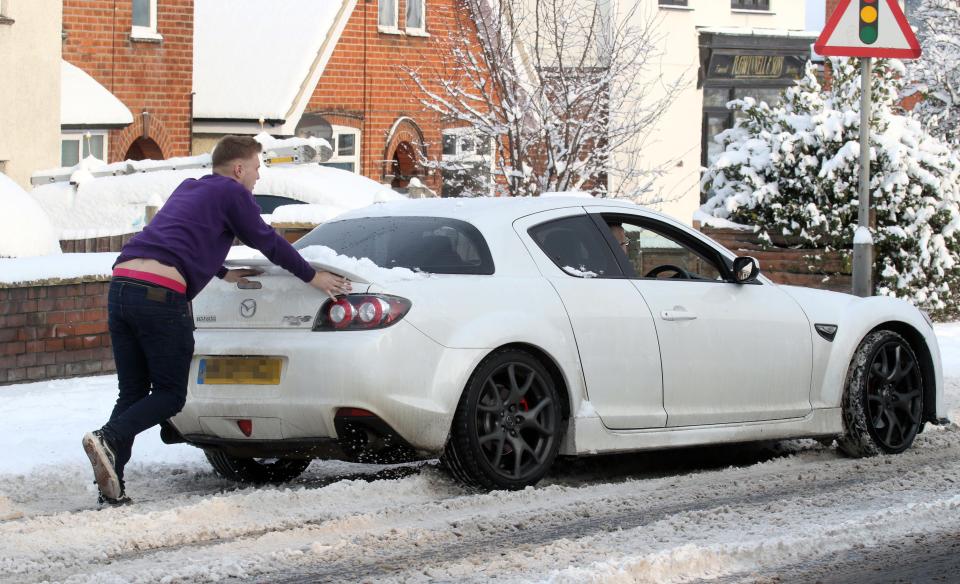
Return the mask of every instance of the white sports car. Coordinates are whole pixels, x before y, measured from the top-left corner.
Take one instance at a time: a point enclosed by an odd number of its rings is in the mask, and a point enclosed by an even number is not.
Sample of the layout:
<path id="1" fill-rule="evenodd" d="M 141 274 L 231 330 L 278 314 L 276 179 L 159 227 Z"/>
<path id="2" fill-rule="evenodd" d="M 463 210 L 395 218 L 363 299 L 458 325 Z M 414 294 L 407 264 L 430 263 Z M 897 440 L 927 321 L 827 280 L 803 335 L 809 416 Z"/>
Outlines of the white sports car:
<path id="1" fill-rule="evenodd" d="M 945 421 L 940 353 L 929 317 L 908 303 L 884 297 L 867 298 L 774 284 L 760 274 L 756 259 L 736 256 L 704 235 L 662 215 L 625 202 L 571 197 L 521 199 L 455 199 L 391 202 L 353 211 L 313 230 L 295 245 L 309 258 L 318 245 L 389 269 L 355 270 L 368 262 L 313 261 L 316 266 L 344 274 L 354 280 L 354 292 L 333 301 L 281 270 L 269 270 L 246 286 L 214 281 L 194 302 L 196 349 L 186 407 L 163 432 L 167 441 L 185 441 L 204 449 L 217 472 L 240 481 L 284 481 L 298 476 L 314 457 L 385 461 L 439 456 L 457 480 L 485 488 L 520 488 L 541 480 L 558 455 L 580 455 L 799 437 L 836 438 L 842 451 L 855 456 L 902 452 L 926 424 Z"/>

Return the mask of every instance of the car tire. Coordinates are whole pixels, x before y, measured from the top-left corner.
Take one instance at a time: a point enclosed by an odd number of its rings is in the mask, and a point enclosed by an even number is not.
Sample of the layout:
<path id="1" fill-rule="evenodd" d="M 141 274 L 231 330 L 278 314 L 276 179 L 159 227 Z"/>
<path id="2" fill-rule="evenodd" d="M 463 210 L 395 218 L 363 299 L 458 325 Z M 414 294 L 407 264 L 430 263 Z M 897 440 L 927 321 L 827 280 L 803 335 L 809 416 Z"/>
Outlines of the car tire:
<path id="1" fill-rule="evenodd" d="M 923 397 L 923 382 L 919 360 L 907 341 L 899 334 L 885 329 L 868 334 L 858 347 L 848 371 L 842 403 L 844 433 L 837 441 L 840 450 L 849 456 L 858 457 L 900 453 L 909 448 L 922 427 Z"/>
<path id="2" fill-rule="evenodd" d="M 460 399 L 442 459 L 444 465 L 455 478 L 466 485 L 486 489 L 520 489 L 538 482 L 550 468 L 556 458 L 563 432 L 561 399 L 552 377 L 540 361 L 528 352 L 515 349 L 505 349 L 490 354 L 474 371 Z"/>
<path id="3" fill-rule="evenodd" d="M 302 474 L 310 464 L 311 459 L 299 459 L 283 458 L 269 459 L 239 458 L 230 456 L 219 450 L 209 449 L 204 449 L 204 453 L 214 469 L 220 476 L 233 481 L 256 484 L 281 483 L 287 482 L 296 478 Z"/>

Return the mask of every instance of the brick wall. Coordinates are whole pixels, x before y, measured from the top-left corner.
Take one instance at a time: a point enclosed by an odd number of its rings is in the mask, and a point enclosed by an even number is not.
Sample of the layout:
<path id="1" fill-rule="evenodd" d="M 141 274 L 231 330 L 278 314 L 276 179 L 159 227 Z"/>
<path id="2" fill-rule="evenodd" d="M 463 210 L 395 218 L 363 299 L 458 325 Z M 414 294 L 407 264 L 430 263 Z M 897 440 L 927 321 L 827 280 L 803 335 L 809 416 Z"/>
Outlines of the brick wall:
<path id="1" fill-rule="evenodd" d="M 453 77 L 446 61 L 450 59 L 452 43 L 450 37 L 464 28 L 476 34 L 466 8 L 456 0 L 429 0 L 426 4 L 426 26 L 429 37 L 381 33 L 378 29 L 378 2 L 358 2 L 326 67 L 306 111 L 322 113 L 331 123 L 361 129 L 361 174 L 379 182 L 383 181 L 385 162 L 391 160 L 400 141 L 417 137 L 417 129 L 422 135 L 429 159 L 439 159 L 441 152 L 441 128 L 459 125 L 452 122 L 444 123 L 438 114 L 426 111 L 420 101 L 422 95 L 402 67 L 421 68 L 425 81 Z M 418 178 L 426 185 L 438 193 L 440 188 L 439 172 Z M 399 26 L 403 29 L 407 0 L 398 0 Z M 392 127 L 403 117 L 411 118 L 412 124 L 404 122 L 389 136 Z M 431 89 L 439 91 L 439 84 L 435 80 Z"/>
<path id="2" fill-rule="evenodd" d="M 129 108 L 134 117 L 134 123 L 123 129 L 111 131 L 109 135 L 109 162 L 125 159 L 132 144 L 144 135 L 158 145 L 161 157 L 182 156 L 190 154 L 192 73 L 193 65 L 193 0 L 159 0 L 157 11 L 157 32 L 164 38 L 158 42 L 131 39 L 132 3 L 109 0 L 64 0 L 63 5 L 63 58 L 84 70 L 109 90 Z M 150 112 L 145 126 L 142 114 L 144 110 Z"/>
<path id="3" fill-rule="evenodd" d="M 71 377 L 115 371 L 107 323 L 107 281 L 81 280 L 69 283 L 41 284 L 34 286 L 0 288 L 0 385 L 55 378 Z"/>
<path id="4" fill-rule="evenodd" d="M 817 249 L 806 249 L 764 246 L 753 232 L 739 230 L 702 227 L 701 231 L 735 253 L 754 257 L 759 260 L 762 274 L 779 284 L 792 285 L 849 293 L 852 289 L 850 254 L 837 251 L 827 252 Z"/>

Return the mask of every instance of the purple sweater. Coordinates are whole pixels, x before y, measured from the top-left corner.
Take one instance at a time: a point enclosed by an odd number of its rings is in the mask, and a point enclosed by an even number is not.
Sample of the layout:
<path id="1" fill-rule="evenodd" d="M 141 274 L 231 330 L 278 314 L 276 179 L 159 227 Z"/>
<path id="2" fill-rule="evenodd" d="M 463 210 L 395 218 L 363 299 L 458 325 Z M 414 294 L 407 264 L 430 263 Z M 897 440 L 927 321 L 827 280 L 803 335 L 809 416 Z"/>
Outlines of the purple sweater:
<path id="1" fill-rule="evenodd" d="M 289 243 L 261 219 L 259 208 L 252 195 L 243 185 L 228 177 L 212 174 L 198 179 L 186 179 L 172 194 L 151 222 L 123 247 L 117 263 L 136 258 L 153 259 L 176 268 L 186 280 L 188 298 L 193 299 L 215 275 L 222 277 L 226 270 L 222 265 L 235 238 L 260 251 L 272 262 L 286 269 L 305 282 L 309 282 L 316 272 Z"/>

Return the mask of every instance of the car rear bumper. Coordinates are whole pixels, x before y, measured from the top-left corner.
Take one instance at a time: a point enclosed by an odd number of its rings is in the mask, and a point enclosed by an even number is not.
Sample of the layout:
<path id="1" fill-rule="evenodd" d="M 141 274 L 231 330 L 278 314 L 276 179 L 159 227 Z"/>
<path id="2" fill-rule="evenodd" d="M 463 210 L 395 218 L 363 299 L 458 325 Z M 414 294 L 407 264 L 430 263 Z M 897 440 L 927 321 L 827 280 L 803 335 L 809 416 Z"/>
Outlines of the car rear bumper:
<path id="1" fill-rule="evenodd" d="M 272 444 L 288 443 L 299 448 L 337 438 L 335 415 L 340 408 L 361 408 L 373 413 L 413 448 L 421 452 L 440 452 L 444 445 L 453 414 L 469 375 L 487 351 L 483 349 L 449 349 L 438 344 L 406 322 L 376 331 L 315 332 L 299 330 L 247 330 L 205 329 L 196 332 L 195 356 L 191 368 L 187 402 L 183 410 L 171 420 L 178 433 L 197 446 Z M 279 385 L 210 385 L 198 383 L 199 360 L 209 356 L 255 356 L 276 356 L 283 360 Z M 252 430 L 249 436 L 242 431 L 236 420 L 252 420 Z"/>

